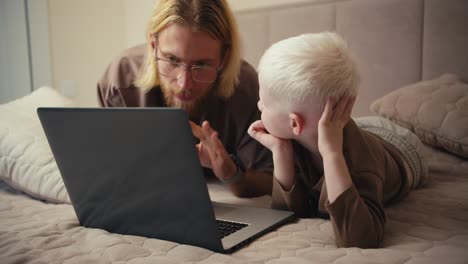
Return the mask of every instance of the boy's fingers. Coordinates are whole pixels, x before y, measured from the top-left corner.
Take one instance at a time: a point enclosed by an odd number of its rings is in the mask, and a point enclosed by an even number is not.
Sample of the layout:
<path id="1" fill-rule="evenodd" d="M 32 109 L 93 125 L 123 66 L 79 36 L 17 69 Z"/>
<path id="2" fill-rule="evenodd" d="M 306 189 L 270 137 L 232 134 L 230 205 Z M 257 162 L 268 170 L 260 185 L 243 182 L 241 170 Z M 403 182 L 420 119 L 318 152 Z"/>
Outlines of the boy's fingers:
<path id="1" fill-rule="evenodd" d="M 347 102 L 345 111 L 344 113 L 346 118 L 350 118 L 351 116 L 352 111 L 356 98 L 357 97 L 350 97 Z"/>
<path id="2" fill-rule="evenodd" d="M 256 120 L 258 121 L 254 121 L 250 126 L 248 130 L 253 131 L 257 131 L 263 129 L 263 125 L 261 121 L 262 120 Z"/>
<path id="3" fill-rule="evenodd" d="M 350 97 L 341 97 L 337 103 L 333 111 L 332 118 L 332 120 L 338 120 L 342 119 L 343 115 L 344 112 L 347 105 L 348 99 Z"/>
<path id="4" fill-rule="evenodd" d="M 334 99 L 331 97 L 330 96 L 327 100 L 324 110 L 322 114 L 321 120 L 323 121 L 330 120 L 330 118 L 331 118 L 334 106 Z"/>

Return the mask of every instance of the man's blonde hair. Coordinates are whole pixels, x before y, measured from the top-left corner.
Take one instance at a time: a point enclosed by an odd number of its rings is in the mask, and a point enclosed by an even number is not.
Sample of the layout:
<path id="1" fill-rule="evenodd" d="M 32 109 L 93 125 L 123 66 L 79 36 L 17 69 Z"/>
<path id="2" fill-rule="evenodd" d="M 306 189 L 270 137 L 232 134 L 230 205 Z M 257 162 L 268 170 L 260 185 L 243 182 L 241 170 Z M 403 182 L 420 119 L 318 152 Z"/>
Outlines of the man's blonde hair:
<path id="1" fill-rule="evenodd" d="M 313 34 L 305 34 L 280 41 L 272 45 L 261 58 L 258 68 L 259 74 L 259 78 L 262 82 L 262 89 L 265 89 L 272 96 L 277 99 L 286 100 L 290 105 L 307 103 L 312 102 L 317 103 L 322 110 L 325 105 L 328 97 L 332 96 L 338 99 L 344 96 L 357 96 L 358 90 L 359 78 L 356 67 L 348 51 L 346 43 L 337 33 L 326 32 Z"/>
<path id="2" fill-rule="evenodd" d="M 240 46 L 237 26 L 226 0 L 159 0 L 153 9 L 146 33 L 148 54 L 146 57 L 141 73 L 135 83 L 138 87 L 145 89 L 150 89 L 161 84 L 157 72 L 157 65 L 155 61 L 154 54 L 151 44 L 151 36 L 157 36 L 167 26 L 172 23 L 189 26 L 195 31 L 202 31 L 207 33 L 221 42 L 221 59 L 223 66 L 214 85 L 214 94 L 227 98 L 233 94 L 235 86 L 238 82 L 241 62 L 240 55 Z"/>

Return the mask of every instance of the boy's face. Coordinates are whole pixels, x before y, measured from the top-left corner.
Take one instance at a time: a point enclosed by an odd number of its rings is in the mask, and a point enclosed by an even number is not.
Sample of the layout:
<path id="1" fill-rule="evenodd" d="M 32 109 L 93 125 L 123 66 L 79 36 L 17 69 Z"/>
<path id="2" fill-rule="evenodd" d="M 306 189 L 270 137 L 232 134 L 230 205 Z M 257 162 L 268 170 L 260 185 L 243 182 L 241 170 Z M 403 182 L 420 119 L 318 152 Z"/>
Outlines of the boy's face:
<path id="1" fill-rule="evenodd" d="M 290 121 L 289 116 L 289 112 L 285 111 L 284 103 L 283 105 L 275 98 L 271 96 L 265 88 L 261 88 L 267 85 L 260 80 L 259 96 L 258 107 L 261 112 L 261 119 L 264 126 L 267 131 L 272 135 L 279 138 L 288 139 L 292 138 L 293 135 L 289 123 Z"/>
<path id="2" fill-rule="evenodd" d="M 314 140 L 313 144 L 317 145 L 318 128 L 318 124 L 323 111 L 318 104 L 312 102 L 302 105 L 295 105 L 294 108 L 285 100 L 281 100 L 271 96 L 268 92 L 267 83 L 262 80 L 259 74 L 259 82 L 260 86 L 259 91 L 259 96 L 258 107 L 261 112 L 261 120 L 266 130 L 272 135 L 279 138 L 288 139 L 296 139 L 302 135 L 304 131 L 307 131 L 306 136 L 311 138 Z M 301 135 L 295 134 L 293 131 L 293 122 L 291 114 L 295 114 L 296 116 L 300 116 L 301 120 L 302 120 Z"/>

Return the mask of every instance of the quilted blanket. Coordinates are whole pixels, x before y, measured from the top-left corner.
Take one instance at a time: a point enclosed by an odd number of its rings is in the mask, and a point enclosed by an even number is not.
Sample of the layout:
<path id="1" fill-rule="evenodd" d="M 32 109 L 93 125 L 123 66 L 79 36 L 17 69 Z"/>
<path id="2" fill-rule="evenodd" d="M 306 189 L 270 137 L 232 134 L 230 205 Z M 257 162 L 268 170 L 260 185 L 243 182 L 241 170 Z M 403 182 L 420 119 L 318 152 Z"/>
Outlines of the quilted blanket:
<path id="1" fill-rule="evenodd" d="M 333 231 L 329 221 L 320 219 L 301 219 L 281 227 L 257 239 L 245 247 L 229 255 L 218 254 L 205 249 L 144 237 L 113 234 L 103 230 L 80 227 L 71 205 L 45 203 L 13 190 L 4 183 L 0 183 L 0 263 L 189 263 L 318 263 L 468 263 L 468 161 L 431 148 L 432 158 L 430 165 L 430 182 L 423 188 L 414 190 L 401 202 L 387 209 L 387 221 L 384 245 L 379 249 L 337 248 L 334 242 Z M 271 198 L 267 196 L 252 199 L 242 199 L 234 197 L 222 185 L 210 184 L 210 194 L 213 200 L 226 203 L 232 203 L 268 207 Z"/>

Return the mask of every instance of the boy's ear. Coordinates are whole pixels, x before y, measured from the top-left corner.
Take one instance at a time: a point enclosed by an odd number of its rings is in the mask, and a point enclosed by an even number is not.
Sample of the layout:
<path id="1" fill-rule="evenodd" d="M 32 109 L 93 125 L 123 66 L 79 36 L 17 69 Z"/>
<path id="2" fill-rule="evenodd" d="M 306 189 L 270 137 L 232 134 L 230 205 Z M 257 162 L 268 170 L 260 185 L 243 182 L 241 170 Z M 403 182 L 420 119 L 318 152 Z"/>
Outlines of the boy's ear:
<path id="1" fill-rule="evenodd" d="M 297 136 L 301 134 L 303 130 L 304 126 L 304 119 L 299 115 L 295 113 L 290 113 L 289 116 L 289 124 L 292 130 L 294 135 Z"/>

